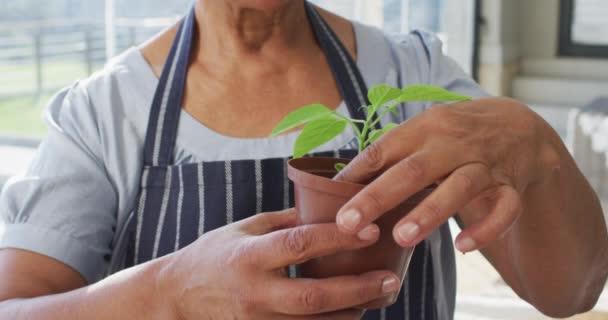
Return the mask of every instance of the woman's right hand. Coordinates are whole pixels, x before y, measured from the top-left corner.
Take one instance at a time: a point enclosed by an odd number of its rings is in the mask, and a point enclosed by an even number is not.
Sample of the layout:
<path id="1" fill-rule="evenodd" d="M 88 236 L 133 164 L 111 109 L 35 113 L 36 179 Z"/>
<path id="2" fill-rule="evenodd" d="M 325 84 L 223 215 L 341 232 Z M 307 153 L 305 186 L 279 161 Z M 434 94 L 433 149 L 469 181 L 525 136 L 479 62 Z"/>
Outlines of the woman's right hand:
<path id="1" fill-rule="evenodd" d="M 186 248 L 166 257 L 167 261 L 159 275 L 158 286 L 160 294 L 171 296 L 178 317 L 185 320 L 204 319 L 220 320 L 225 319 L 349 319 L 360 319 L 362 312 L 353 307 L 392 293 L 399 289 L 400 282 L 394 273 L 387 271 L 377 271 L 355 276 L 345 276 L 323 279 L 289 279 L 286 270 L 287 266 L 340 251 L 366 247 L 377 241 L 380 231 L 375 224 L 356 235 L 346 235 L 338 231 L 334 223 L 295 227 L 295 213 L 292 209 L 283 212 L 263 213 L 207 233 Z"/>

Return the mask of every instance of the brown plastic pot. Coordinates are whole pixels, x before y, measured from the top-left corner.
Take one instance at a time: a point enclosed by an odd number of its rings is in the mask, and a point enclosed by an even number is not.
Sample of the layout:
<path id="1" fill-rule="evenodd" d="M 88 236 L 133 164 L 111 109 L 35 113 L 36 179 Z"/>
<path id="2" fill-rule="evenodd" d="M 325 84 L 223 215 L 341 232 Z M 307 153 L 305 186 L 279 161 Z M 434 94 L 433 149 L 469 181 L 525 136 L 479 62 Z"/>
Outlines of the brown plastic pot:
<path id="1" fill-rule="evenodd" d="M 351 251 L 347 251 L 311 260 L 300 265 L 300 273 L 303 278 L 323 278 L 346 275 L 356 275 L 377 270 L 389 270 L 394 272 L 403 282 L 414 248 L 402 248 L 393 240 L 392 231 L 395 224 L 429 194 L 430 190 L 423 190 L 384 215 L 375 222 L 380 227 L 380 238 L 377 243 L 366 248 Z M 288 177 L 294 182 L 295 203 L 298 214 L 298 225 L 302 225 L 334 222 L 338 211 L 344 204 L 365 187 L 365 185 L 333 180 L 336 173 L 334 166 L 337 163 L 349 163 L 348 159 L 314 157 L 292 159 L 288 163 Z M 374 309 L 386 307 L 396 302 L 399 292 L 392 295 L 381 298 L 358 307 L 362 309 Z"/>

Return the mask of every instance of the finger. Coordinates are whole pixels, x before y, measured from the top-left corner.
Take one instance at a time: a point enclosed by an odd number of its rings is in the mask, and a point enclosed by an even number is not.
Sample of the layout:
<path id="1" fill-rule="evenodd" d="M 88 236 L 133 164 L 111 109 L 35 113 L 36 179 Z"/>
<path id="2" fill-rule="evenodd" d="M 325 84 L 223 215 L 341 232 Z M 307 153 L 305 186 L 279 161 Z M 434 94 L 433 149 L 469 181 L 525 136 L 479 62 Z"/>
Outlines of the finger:
<path id="1" fill-rule="evenodd" d="M 420 151 L 402 160 L 390 168 L 368 185 L 343 206 L 338 212 L 336 221 L 341 231 L 348 233 L 355 233 L 376 219 L 416 193 L 448 174 L 464 163 L 454 157 L 450 147 L 432 148 Z"/>
<path id="2" fill-rule="evenodd" d="M 307 225 L 281 230 L 268 234 L 262 236 L 254 242 L 253 246 L 257 256 L 262 264 L 271 268 L 278 268 L 293 264 L 298 264 L 313 258 L 329 255 L 339 251 L 356 249 L 368 246 L 376 242 L 378 239 L 380 231 L 377 225 L 373 224 L 356 235 L 345 234 L 338 231 L 337 226 L 333 223 Z"/>
<path id="3" fill-rule="evenodd" d="M 362 318 L 365 311 L 366 310 L 354 309 L 350 309 L 352 310 L 339 311 L 319 316 L 319 320 L 357 320 Z"/>
<path id="4" fill-rule="evenodd" d="M 496 204 L 490 213 L 477 222 L 468 227 L 459 234 L 456 239 L 456 246 L 459 251 L 464 252 L 468 252 L 484 248 L 492 242 L 502 237 L 516 221 L 523 211 L 523 205 L 519 193 L 510 186 L 504 185 L 497 188 L 496 193 Z"/>
<path id="5" fill-rule="evenodd" d="M 265 319 L 280 320 L 360 320 L 364 314 L 365 310 L 353 308 L 354 309 L 343 310 L 325 313 L 320 314 L 306 315 L 292 315 L 280 314 L 274 313 L 265 317 Z"/>
<path id="6" fill-rule="evenodd" d="M 294 208 L 273 212 L 260 213 L 238 222 L 242 224 L 241 228 L 247 233 L 251 235 L 259 235 L 269 233 L 277 230 L 294 227 L 296 224 L 296 212 Z"/>
<path id="7" fill-rule="evenodd" d="M 282 320 L 359 320 L 363 317 L 365 310 L 353 308 L 354 309 L 350 309 L 337 311 L 319 314 L 307 315 L 290 315 L 274 313 L 266 315 L 263 319 Z"/>
<path id="8" fill-rule="evenodd" d="M 339 171 L 334 179 L 341 181 L 345 181 L 357 183 L 366 183 L 370 181 L 375 177 L 398 161 L 398 159 L 403 158 L 411 150 L 404 150 L 403 145 L 399 146 L 393 144 L 395 140 L 402 141 L 407 138 L 400 136 L 397 131 L 404 131 L 397 128 L 388 132 L 378 141 L 370 145 L 356 156 L 346 167 Z"/>
<path id="9" fill-rule="evenodd" d="M 360 275 L 335 277 L 324 279 L 282 279 L 269 288 L 270 298 L 267 300 L 272 311 L 292 315 L 305 315 L 325 313 L 340 310 L 348 309 L 397 292 L 400 287 L 400 282 L 394 273 L 387 271 L 376 271 Z"/>
<path id="10" fill-rule="evenodd" d="M 485 165 L 478 163 L 472 163 L 461 167 L 452 172 L 436 189 L 402 219 L 397 224 L 393 230 L 393 235 L 397 243 L 403 246 L 411 247 L 416 245 L 441 225 L 445 223 L 448 219 L 478 196 L 491 185 L 492 180 L 489 170 Z"/>
<path id="11" fill-rule="evenodd" d="M 364 313 L 364 310 L 356 309 L 345 310 L 332 312 L 311 316 L 312 315 L 297 316 L 291 316 L 290 319 L 299 320 L 356 320 L 361 319 Z"/>
<path id="12" fill-rule="evenodd" d="M 476 122 L 469 116 L 464 116 L 471 111 L 463 113 L 457 110 L 465 108 L 461 103 L 458 109 L 456 105 L 436 104 L 411 118 L 394 129 L 386 133 L 376 142 L 368 146 L 343 169 L 337 175 L 335 179 L 346 181 L 366 184 L 399 161 L 428 145 L 430 141 L 440 141 L 440 148 L 448 147 L 463 140 L 462 138 L 470 135 Z M 472 157 L 471 153 L 462 152 L 462 148 L 451 155 L 452 158 L 456 156 L 465 157 Z"/>
<path id="13" fill-rule="evenodd" d="M 334 179 L 344 181 L 366 184 L 399 161 L 424 146 L 428 140 L 430 131 L 435 131 L 428 128 L 430 123 L 436 123 L 432 115 L 429 118 L 430 112 L 423 112 L 409 119 L 394 129 L 386 133 L 377 141 L 368 146 L 361 152 L 344 168 L 339 172 Z"/>

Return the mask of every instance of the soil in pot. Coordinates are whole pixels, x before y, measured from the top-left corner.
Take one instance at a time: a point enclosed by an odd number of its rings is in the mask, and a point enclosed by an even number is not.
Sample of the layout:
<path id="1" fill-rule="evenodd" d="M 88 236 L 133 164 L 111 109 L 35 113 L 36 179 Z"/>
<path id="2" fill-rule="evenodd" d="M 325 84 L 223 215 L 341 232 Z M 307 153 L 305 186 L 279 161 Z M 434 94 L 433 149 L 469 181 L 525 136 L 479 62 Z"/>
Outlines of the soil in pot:
<path id="1" fill-rule="evenodd" d="M 300 265 L 300 276 L 307 278 L 324 278 L 345 275 L 355 275 L 377 270 L 392 270 L 403 282 L 414 248 L 402 248 L 394 240 L 392 236 L 392 230 L 395 224 L 429 194 L 430 190 L 423 190 L 384 215 L 376 221 L 380 229 L 380 238 L 376 244 L 366 248 L 343 252 L 311 260 Z M 336 173 L 334 166 L 337 163 L 349 163 L 348 159 L 312 157 L 295 159 L 288 161 L 288 175 L 294 184 L 295 199 L 299 225 L 326 223 L 334 222 L 339 209 L 358 192 L 363 189 L 364 185 L 332 180 Z M 398 292 L 392 295 L 372 301 L 359 307 L 363 309 L 375 309 L 389 306 L 395 302 L 398 296 Z"/>

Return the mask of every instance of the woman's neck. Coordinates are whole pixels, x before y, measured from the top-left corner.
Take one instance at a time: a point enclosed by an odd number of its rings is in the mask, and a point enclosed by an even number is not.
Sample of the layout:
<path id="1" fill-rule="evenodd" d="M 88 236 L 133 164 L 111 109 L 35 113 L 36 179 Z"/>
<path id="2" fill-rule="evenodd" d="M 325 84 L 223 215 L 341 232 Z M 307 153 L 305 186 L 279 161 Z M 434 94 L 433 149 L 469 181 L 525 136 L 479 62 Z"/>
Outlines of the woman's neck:
<path id="1" fill-rule="evenodd" d="M 267 76 L 277 75 L 284 76 L 291 71 L 304 70 L 308 72 L 316 72 L 313 66 L 322 66 L 325 62 L 323 53 L 316 42 L 313 32 L 307 19 L 304 0 L 198 0 L 196 7 L 196 30 L 189 73 L 199 80 L 202 75 L 207 80 L 222 82 L 231 80 L 241 82 L 251 80 L 268 79 Z M 158 77 L 161 73 L 180 24 L 177 24 L 141 46 L 141 52 Z M 349 52 L 356 58 L 355 41 L 352 25 L 349 21 L 317 7 L 319 14 L 323 17 L 345 45 Z M 239 1 L 281 4 L 260 10 L 234 5 Z"/>
<path id="2" fill-rule="evenodd" d="M 247 62 L 255 62 L 247 65 L 266 64 L 277 66 L 283 64 L 287 66 L 291 59 L 298 56 L 305 56 L 309 53 L 318 53 L 318 48 L 306 17 L 305 0 L 278 0 L 238 1 L 199 0 L 196 7 L 198 34 L 196 44 L 196 60 L 209 67 L 212 62 L 222 61 L 222 64 L 243 66 Z M 251 3 L 248 7 L 245 3 Z"/>

